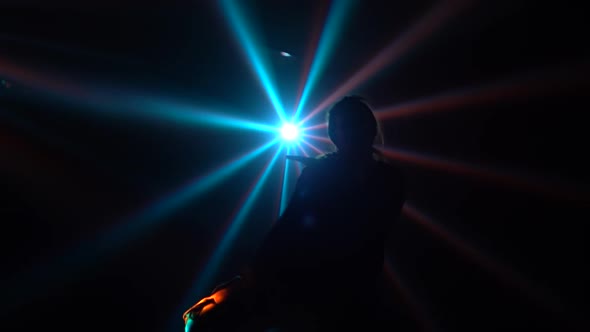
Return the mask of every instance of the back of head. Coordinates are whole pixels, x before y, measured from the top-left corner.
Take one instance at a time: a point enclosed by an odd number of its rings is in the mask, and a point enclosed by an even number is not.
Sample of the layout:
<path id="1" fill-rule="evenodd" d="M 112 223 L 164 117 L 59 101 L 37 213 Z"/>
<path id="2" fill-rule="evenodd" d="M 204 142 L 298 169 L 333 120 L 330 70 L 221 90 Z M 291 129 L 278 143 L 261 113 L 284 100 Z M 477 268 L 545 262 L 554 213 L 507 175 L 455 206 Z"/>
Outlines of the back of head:
<path id="1" fill-rule="evenodd" d="M 339 152 L 348 153 L 361 154 L 370 153 L 375 139 L 378 133 L 378 127 L 376 119 L 371 109 L 367 103 L 363 98 L 355 96 L 347 96 L 334 105 L 328 114 L 328 129 L 330 138 L 337 148 Z"/>

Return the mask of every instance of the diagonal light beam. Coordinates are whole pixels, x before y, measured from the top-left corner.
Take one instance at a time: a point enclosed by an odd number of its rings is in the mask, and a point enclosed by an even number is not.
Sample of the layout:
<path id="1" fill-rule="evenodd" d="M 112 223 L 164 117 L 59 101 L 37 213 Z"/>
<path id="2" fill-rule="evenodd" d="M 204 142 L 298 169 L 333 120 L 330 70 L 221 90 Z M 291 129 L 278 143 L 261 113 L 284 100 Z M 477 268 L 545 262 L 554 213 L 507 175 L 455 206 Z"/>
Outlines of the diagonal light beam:
<path id="1" fill-rule="evenodd" d="M 306 122 L 341 97 L 369 79 L 375 74 L 386 67 L 400 59 L 407 54 L 420 43 L 424 41 L 445 23 L 467 7 L 472 2 L 469 0 L 459 0 L 457 1 L 442 1 L 434 7 L 413 26 L 402 35 L 394 40 L 340 86 L 308 114 L 300 123 L 301 124 Z"/>
<path id="2" fill-rule="evenodd" d="M 541 194 L 556 198 L 577 202 L 590 202 L 590 194 L 587 189 L 580 187 L 556 181 L 551 181 L 542 177 L 533 177 L 529 175 L 512 172 L 504 171 L 463 162 L 449 160 L 438 157 L 409 151 L 397 148 L 387 147 L 376 147 L 385 157 L 402 162 L 450 173 L 473 178 L 495 185 L 505 186 L 518 189 L 537 194 Z"/>
<path id="3" fill-rule="evenodd" d="M 145 97 L 127 96 L 121 97 L 103 90 L 44 74 L 38 72 L 13 63 L 0 57 L 0 74 L 45 93 L 58 97 L 67 102 L 86 105 L 105 115 L 113 115 L 130 117 L 153 118 L 157 120 L 170 121 L 181 124 L 194 125 L 208 125 L 220 127 L 233 128 L 272 133 L 276 133 L 278 128 L 260 123 L 237 118 L 220 112 L 212 112 L 200 107 L 196 107 L 185 104 Z"/>
<path id="4" fill-rule="evenodd" d="M 400 275 L 394 267 L 391 256 L 389 255 L 385 256 L 384 269 L 385 275 L 395 289 L 401 299 L 407 306 L 413 318 L 422 331 L 426 332 L 435 331 L 434 325 L 432 321 L 426 313 L 422 305 L 420 305 L 418 299 L 402 279 Z"/>
<path id="5" fill-rule="evenodd" d="M 310 143 L 305 140 L 302 140 L 302 144 L 303 143 L 312 149 L 312 150 L 320 155 L 322 155 L 324 152 L 318 148 L 314 145 Z"/>
<path id="6" fill-rule="evenodd" d="M 0 75 L 5 76 L 21 84 L 27 85 L 44 93 L 47 93 L 61 97 L 67 97 L 71 101 L 90 103 L 101 103 L 101 98 L 97 98 L 97 95 L 89 93 L 86 89 L 81 88 L 79 84 L 75 84 L 66 80 L 48 75 L 44 75 L 32 69 L 24 67 L 6 59 L 0 57 Z"/>
<path id="7" fill-rule="evenodd" d="M 354 2 L 349 0 L 340 0 L 336 1 L 332 1 L 331 6 L 325 26 L 318 43 L 315 56 L 312 62 L 308 77 L 295 112 L 294 121 L 297 121 L 300 113 L 304 106 L 312 90 L 319 79 L 321 73 L 325 67 L 326 63 L 335 47 L 336 39 L 341 33 L 341 27 Z"/>
<path id="8" fill-rule="evenodd" d="M 518 273 L 510 268 L 493 259 L 460 238 L 452 232 L 446 229 L 432 218 L 419 210 L 411 204 L 406 203 L 402 211 L 405 216 L 418 225 L 439 238 L 491 274 L 506 284 L 522 292 L 537 303 L 542 303 L 545 307 L 554 311 L 561 311 L 560 301 L 546 290 L 534 285 L 528 280 Z"/>
<path id="9" fill-rule="evenodd" d="M 6 298 L 12 301 L 6 305 L 14 307 L 24 304 L 33 297 L 52 288 L 60 287 L 72 281 L 88 268 L 115 251 L 149 233 L 166 217 L 176 210 L 197 197 L 205 193 L 274 145 L 277 141 L 274 140 L 257 148 L 246 154 L 227 163 L 221 167 L 203 176 L 198 177 L 179 189 L 127 219 L 121 224 L 90 241 L 86 241 L 77 248 L 73 248 L 61 256 L 48 263 L 37 265 L 24 274 L 5 284 L 7 288 L 2 290 L 2 294 L 7 294 Z"/>
<path id="10" fill-rule="evenodd" d="M 294 109 L 298 108 L 303 91 L 305 87 L 313 59 L 315 55 L 322 30 L 322 26 L 325 22 L 328 9 L 329 3 L 325 2 L 320 2 L 316 7 L 316 14 L 313 20 L 314 24 L 308 44 L 305 48 L 306 50 L 303 62 L 303 71 L 300 80 L 295 100 Z M 294 123 L 297 119 L 293 119 Z"/>
<path id="11" fill-rule="evenodd" d="M 380 120 L 388 120 L 422 114 L 459 110 L 463 107 L 475 105 L 492 104 L 502 100 L 528 99 L 532 96 L 541 96 L 554 95 L 564 90 L 568 90 L 579 83 L 583 82 L 587 78 L 590 67 L 588 63 L 576 64 L 578 65 L 559 68 L 519 76 L 503 80 L 479 87 L 469 87 L 446 92 L 417 100 L 381 108 L 375 111 L 376 117 Z"/>
<path id="12" fill-rule="evenodd" d="M 244 222 L 259 195 L 281 152 L 283 147 L 281 145 L 277 150 L 272 158 L 267 164 L 255 182 L 255 184 L 247 194 L 247 198 L 239 210 L 235 217 L 230 223 L 218 246 L 205 266 L 199 281 L 196 284 L 194 292 L 189 293 L 199 296 L 204 295 L 212 285 L 219 268 L 223 262 L 223 257 L 228 253 Z"/>
<path id="13" fill-rule="evenodd" d="M 298 144 L 297 147 L 303 156 L 308 157 L 309 155 L 301 145 L 302 144 Z"/>
<path id="14" fill-rule="evenodd" d="M 302 130 L 307 131 L 309 131 L 321 129 L 327 129 L 328 127 L 328 123 L 324 122 L 325 123 L 319 123 L 321 124 L 314 125 L 307 127 L 302 128 Z"/>
<path id="15" fill-rule="evenodd" d="M 225 128 L 231 128 L 249 130 L 272 133 L 278 133 L 278 128 L 261 123 L 246 120 L 234 117 L 217 111 L 215 112 L 208 111 L 203 108 L 188 105 L 169 102 L 152 101 L 147 99 L 137 99 L 136 101 L 130 102 L 129 107 L 140 115 L 152 116 L 157 119 L 162 119 L 176 122 L 181 124 L 198 125 L 207 125 Z"/>
<path id="16" fill-rule="evenodd" d="M 274 108 L 282 122 L 287 122 L 284 109 L 281 103 L 276 87 L 273 83 L 269 73 L 264 64 L 262 55 L 257 50 L 257 44 L 255 40 L 254 35 L 250 29 L 248 23 L 236 1 L 228 0 L 221 0 L 222 8 L 227 17 L 230 24 L 239 42 L 243 48 L 250 64 Z"/>
<path id="17" fill-rule="evenodd" d="M 303 136 L 320 142 L 328 144 L 333 144 L 332 140 L 326 137 L 314 135 L 308 134 L 304 134 Z"/>

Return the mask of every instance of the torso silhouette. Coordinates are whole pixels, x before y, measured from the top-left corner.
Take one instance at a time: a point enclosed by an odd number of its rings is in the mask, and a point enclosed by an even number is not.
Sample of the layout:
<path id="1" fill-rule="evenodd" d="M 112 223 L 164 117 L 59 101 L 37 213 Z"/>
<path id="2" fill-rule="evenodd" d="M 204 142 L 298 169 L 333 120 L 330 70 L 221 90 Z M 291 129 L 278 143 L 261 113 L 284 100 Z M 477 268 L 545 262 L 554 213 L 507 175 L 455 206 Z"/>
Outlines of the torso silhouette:
<path id="1" fill-rule="evenodd" d="M 404 198 L 402 178 L 399 171 L 390 165 L 367 158 L 365 162 L 349 162 L 336 153 L 315 161 L 304 169 L 298 181 L 290 203 L 281 217 L 264 242 L 255 261 L 254 269 L 259 276 L 277 284 L 294 299 L 301 299 L 322 294 L 334 299 L 339 298 L 338 294 L 345 293 L 347 298 L 363 297 L 363 292 L 371 290 L 381 273 L 383 264 L 384 243 L 391 227 L 399 215 Z"/>

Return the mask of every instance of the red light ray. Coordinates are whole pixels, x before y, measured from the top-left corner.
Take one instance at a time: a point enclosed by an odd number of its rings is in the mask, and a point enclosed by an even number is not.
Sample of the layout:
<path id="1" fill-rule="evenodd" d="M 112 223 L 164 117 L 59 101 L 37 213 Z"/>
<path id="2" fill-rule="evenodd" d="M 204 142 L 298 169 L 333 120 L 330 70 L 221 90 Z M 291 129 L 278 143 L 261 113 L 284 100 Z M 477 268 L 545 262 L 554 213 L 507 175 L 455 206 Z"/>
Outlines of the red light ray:
<path id="1" fill-rule="evenodd" d="M 314 125 L 307 127 L 303 128 L 303 131 L 307 131 L 320 129 L 324 129 L 328 128 L 328 124 L 326 123 L 322 123 L 320 124 Z"/>
<path id="2" fill-rule="evenodd" d="M 395 148 L 387 147 L 377 147 L 385 157 L 402 162 L 451 173 L 474 178 L 495 185 L 519 189 L 524 191 L 556 198 L 577 202 L 590 202 L 590 194 L 585 192 L 573 185 L 565 184 L 561 182 L 547 180 L 542 177 L 534 178 L 527 174 L 518 174 L 514 172 L 502 171 L 484 167 L 456 161 L 446 160 L 439 157 L 430 156 Z"/>
<path id="3" fill-rule="evenodd" d="M 332 142 L 329 138 L 315 135 L 308 134 L 304 134 L 303 136 L 309 138 L 325 143 L 330 144 L 332 144 Z"/>
<path id="4" fill-rule="evenodd" d="M 547 309 L 553 312 L 562 312 L 563 310 L 558 299 L 556 298 L 546 290 L 534 285 L 517 272 L 486 255 L 451 232 L 446 229 L 439 223 L 407 202 L 403 207 L 402 213 L 410 220 L 442 240 L 467 258 L 477 264 L 483 269 L 494 276 L 505 284 L 521 292 L 537 303 L 541 304 Z"/>
<path id="5" fill-rule="evenodd" d="M 322 29 L 323 24 L 326 20 L 328 10 L 327 2 L 319 2 L 315 14 L 313 21 L 314 22 L 310 40 L 306 49 L 308 50 L 305 55 L 303 63 L 303 71 L 297 92 L 297 96 L 295 104 L 295 108 L 297 108 L 300 102 L 301 97 L 306 83 L 308 78 L 311 65 L 318 47 Z"/>
<path id="6" fill-rule="evenodd" d="M 382 108 L 375 111 L 376 117 L 380 120 L 389 120 L 397 118 L 436 112 L 458 110 L 462 107 L 473 105 L 480 105 L 498 102 L 499 100 L 528 99 L 532 96 L 546 96 L 550 94 L 556 94 L 579 83 L 588 76 L 589 64 L 580 64 L 566 68 L 559 68 L 534 74 L 530 74 L 508 79 L 481 87 L 460 89 L 418 100 Z"/>
<path id="7" fill-rule="evenodd" d="M 35 70 L 18 65 L 9 60 L 0 58 L 0 74 L 20 83 L 51 93 L 84 99 L 91 98 L 96 99 L 96 96 L 91 95 L 82 89 L 76 84 L 62 80 L 47 74 L 42 74 Z"/>
<path id="8" fill-rule="evenodd" d="M 347 93 L 366 81 L 375 74 L 408 53 L 413 48 L 426 39 L 434 32 L 453 17 L 463 10 L 467 8 L 473 1 L 463 0 L 457 0 L 455 1 L 443 1 L 434 7 L 413 26 L 402 35 L 394 40 L 340 86 L 308 114 L 300 123 L 304 123 L 333 103 Z"/>
<path id="9" fill-rule="evenodd" d="M 306 144 L 309 147 L 315 152 L 319 155 L 325 154 L 324 153 L 324 152 L 312 144 L 304 140 L 302 140 L 302 143 Z"/>
<path id="10" fill-rule="evenodd" d="M 435 329 L 431 320 L 426 318 L 425 312 L 418 303 L 417 299 L 414 295 L 401 279 L 394 269 L 390 257 L 386 257 L 384 267 L 384 271 L 387 278 L 401 298 L 409 308 L 413 318 L 422 331 L 434 331 Z"/>

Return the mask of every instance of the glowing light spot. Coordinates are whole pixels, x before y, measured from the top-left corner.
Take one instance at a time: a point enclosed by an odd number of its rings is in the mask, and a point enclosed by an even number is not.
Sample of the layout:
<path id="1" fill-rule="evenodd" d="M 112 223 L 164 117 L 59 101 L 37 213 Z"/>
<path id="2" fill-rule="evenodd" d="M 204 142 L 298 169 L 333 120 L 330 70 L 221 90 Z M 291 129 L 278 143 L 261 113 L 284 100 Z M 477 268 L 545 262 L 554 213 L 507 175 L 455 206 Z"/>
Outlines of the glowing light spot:
<path id="1" fill-rule="evenodd" d="M 281 56 L 285 57 L 289 57 L 293 56 L 291 54 L 287 52 L 281 51 L 280 54 Z"/>
<path id="2" fill-rule="evenodd" d="M 204 298 L 199 301 L 193 306 L 189 309 L 183 314 L 183 318 L 186 324 L 193 318 L 204 314 L 212 309 L 216 305 L 222 302 L 227 296 L 227 289 L 222 289 L 209 296 Z"/>
<path id="3" fill-rule="evenodd" d="M 297 139 L 299 135 L 298 129 L 295 125 L 287 123 L 286 125 L 285 123 L 281 129 L 281 135 L 283 139 L 289 141 L 293 141 Z"/>

